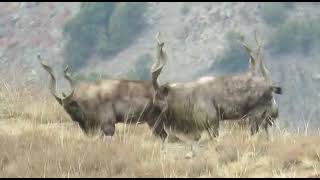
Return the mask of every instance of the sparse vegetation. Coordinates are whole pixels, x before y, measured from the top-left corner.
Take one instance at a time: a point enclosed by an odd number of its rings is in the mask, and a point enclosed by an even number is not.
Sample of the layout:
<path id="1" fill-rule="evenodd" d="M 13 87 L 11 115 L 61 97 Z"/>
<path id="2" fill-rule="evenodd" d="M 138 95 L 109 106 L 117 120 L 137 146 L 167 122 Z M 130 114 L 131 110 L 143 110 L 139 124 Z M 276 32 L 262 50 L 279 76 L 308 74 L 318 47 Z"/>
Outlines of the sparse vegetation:
<path id="1" fill-rule="evenodd" d="M 237 73 L 246 70 L 248 67 L 248 61 L 249 57 L 245 50 L 240 44 L 239 42 L 240 38 L 240 34 L 236 32 L 230 32 L 226 34 L 226 42 L 227 44 L 225 49 L 223 53 L 217 57 L 217 58 L 209 69 L 209 71 L 212 71 L 216 73 L 229 73 L 227 74 L 233 73 Z"/>
<path id="2" fill-rule="evenodd" d="M 320 36 L 320 26 L 318 23 L 319 19 L 306 19 L 302 20 L 293 20 L 281 25 L 277 31 L 273 36 L 268 46 L 273 54 L 286 54 L 295 52 L 296 53 L 301 53 L 306 55 L 315 48 L 319 48 Z"/>
<path id="3" fill-rule="evenodd" d="M 109 56 L 114 54 L 129 46 L 138 33 L 145 27 L 145 24 L 143 15 L 148 5 L 144 2 L 86 2 L 81 4 L 80 12 L 64 26 L 64 35 L 67 40 L 64 50 L 65 63 L 76 69 L 78 69 L 85 65 L 87 60 L 94 52 L 103 57 Z"/>
<path id="4" fill-rule="evenodd" d="M 184 5 L 180 8 L 182 9 L 180 10 L 183 15 L 185 15 L 189 13 L 190 11 L 190 7 L 186 4 L 182 4 Z"/>
<path id="5" fill-rule="evenodd" d="M 79 74 L 77 74 L 74 78 L 75 80 L 79 82 L 84 81 L 89 82 L 93 82 L 103 79 L 107 79 L 111 77 L 112 76 L 110 76 L 106 74 L 95 73 L 91 73 L 87 76 Z"/>
<path id="6" fill-rule="evenodd" d="M 277 26 L 285 22 L 286 18 L 287 20 L 289 10 L 292 9 L 294 5 L 293 2 L 266 2 L 268 3 L 264 3 L 261 7 L 261 15 L 263 20 L 269 25 L 273 26 Z"/>
<path id="7" fill-rule="evenodd" d="M 141 56 L 140 56 L 137 61 L 134 67 L 128 72 L 127 77 L 128 79 L 137 80 L 151 80 L 150 67 L 151 69 L 152 60 L 152 56 L 149 54 L 145 54 Z"/>

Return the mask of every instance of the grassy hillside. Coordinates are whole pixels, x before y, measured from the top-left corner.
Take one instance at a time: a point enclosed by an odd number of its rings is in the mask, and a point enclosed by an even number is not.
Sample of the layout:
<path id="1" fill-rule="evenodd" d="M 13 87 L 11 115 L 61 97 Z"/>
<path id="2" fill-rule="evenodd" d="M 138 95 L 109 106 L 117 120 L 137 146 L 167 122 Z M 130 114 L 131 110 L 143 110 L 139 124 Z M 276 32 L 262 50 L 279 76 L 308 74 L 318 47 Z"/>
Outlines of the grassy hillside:
<path id="1" fill-rule="evenodd" d="M 83 134 L 78 126 L 72 122 L 51 96 L 46 93 L 12 89 L 3 82 L 0 87 L 0 177 L 309 177 L 314 176 L 320 177 L 320 137 L 303 134 L 292 134 L 278 128 L 274 128 L 269 141 L 266 140 L 264 132 L 252 137 L 247 134 L 248 131 L 230 123 L 224 123 L 221 137 L 213 141 L 209 141 L 205 134 L 201 140 L 201 147 L 198 151 L 197 156 L 191 159 L 186 159 L 184 155 L 188 152 L 189 148 L 185 143 L 171 143 L 165 146 L 165 150 L 161 150 L 161 141 L 153 136 L 145 125 L 117 125 L 117 130 L 112 143 L 108 144 L 97 137 L 88 137 Z"/>

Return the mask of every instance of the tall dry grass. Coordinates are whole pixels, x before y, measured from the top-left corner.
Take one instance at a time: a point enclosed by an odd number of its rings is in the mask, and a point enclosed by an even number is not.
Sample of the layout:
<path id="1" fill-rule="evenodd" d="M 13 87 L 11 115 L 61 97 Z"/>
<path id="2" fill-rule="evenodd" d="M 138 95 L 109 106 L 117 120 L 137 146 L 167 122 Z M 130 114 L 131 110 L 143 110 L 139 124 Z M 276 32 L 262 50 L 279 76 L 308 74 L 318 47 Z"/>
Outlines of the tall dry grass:
<path id="1" fill-rule="evenodd" d="M 19 119 L 26 120 L 30 120 L 35 123 L 51 123 L 62 122 L 67 121 L 68 117 L 64 112 L 63 108 L 54 100 L 48 92 L 31 89 L 21 88 L 23 89 L 17 89 L 12 87 L 3 81 L 0 85 L 0 109 L 1 113 L 0 117 L 3 116 L 8 119 L 14 120 Z"/>
<path id="2" fill-rule="evenodd" d="M 281 129 L 274 128 L 268 141 L 263 132 L 255 136 L 250 136 L 247 129 L 242 129 L 229 122 L 223 123 L 221 136 L 214 141 L 210 141 L 205 134 L 201 140 L 197 154 L 194 158 L 186 159 L 185 155 L 189 150 L 189 146 L 183 143 L 170 143 L 162 150 L 160 140 L 152 135 L 146 125 L 117 125 L 117 129 L 111 145 L 94 136 L 90 137 L 85 136 L 77 125 L 73 123 L 54 99 L 45 93 L 28 91 L 18 91 L 1 85 L 0 93 L 0 177 L 303 177 L 320 176 L 320 137 L 303 134 L 293 134 Z"/>

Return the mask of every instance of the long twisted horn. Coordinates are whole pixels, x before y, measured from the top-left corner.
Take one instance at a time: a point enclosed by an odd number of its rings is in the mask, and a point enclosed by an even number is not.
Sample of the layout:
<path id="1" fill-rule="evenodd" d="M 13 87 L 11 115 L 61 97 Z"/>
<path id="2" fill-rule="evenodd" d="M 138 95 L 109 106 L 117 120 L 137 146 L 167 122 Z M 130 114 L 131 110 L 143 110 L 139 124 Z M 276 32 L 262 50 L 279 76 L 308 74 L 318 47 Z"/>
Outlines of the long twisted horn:
<path id="1" fill-rule="evenodd" d="M 257 36 L 257 31 L 255 31 L 255 40 L 258 45 L 257 52 L 257 57 L 259 61 L 260 68 L 263 76 L 269 85 L 272 85 L 273 81 L 272 83 L 271 73 L 270 72 L 265 65 L 263 61 L 263 52 L 262 54 L 263 50 L 262 48 L 263 44 L 263 38 L 262 40 L 261 38 L 259 42 Z"/>
<path id="2" fill-rule="evenodd" d="M 68 81 L 70 84 L 73 89 L 75 85 L 75 84 L 73 80 L 70 75 L 69 71 L 69 67 L 68 64 L 64 70 L 64 76 Z"/>
<path id="3" fill-rule="evenodd" d="M 49 88 L 51 93 L 55 98 L 58 102 L 60 104 L 62 104 L 62 99 L 56 95 L 56 79 L 53 74 L 52 68 L 49 66 L 43 63 L 40 53 L 39 55 L 38 53 L 37 58 L 42 66 L 49 74 L 51 78 L 50 77 Z"/>
<path id="4" fill-rule="evenodd" d="M 258 60 L 258 63 L 261 64 L 263 54 L 262 56 L 262 53 L 263 41 L 264 40 L 260 39 L 260 42 L 259 42 L 257 34 L 257 31 L 255 31 L 255 40 L 257 44 L 258 47 L 257 48 L 256 56 Z"/>
<path id="5" fill-rule="evenodd" d="M 273 83 L 271 78 L 271 74 L 269 70 L 268 70 L 263 62 L 263 59 L 260 59 L 260 68 L 263 76 L 269 85 L 271 85 Z"/>
<path id="6" fill-rule="evenodd" d="M 64 68 L 64 76 L 68 81 L 69 82 L 72 89 L 70 94 L 68 96 L 64 94 L 63 93 L 64 99 L 64 101 L 69 101 L 73 96 L 75 88 L 75 86 L 74 82 L 70 76 L 69 71 L 69 66 L 66 66 L 65 70 Z"/>
<path id="7" fill-rule="evenodd" d="M 159 76 L 162 70 L 164 65 L 166 64 L 167 60 L 167 55 L 163 50 L 164 42 L 161 42 L 159 38 L 160 34 L 160 32 L 158 32 L 156 36 L 157 46 L 156 58 L 156 62 L 152 65 L 151 69 L 152 77 L 152 81 L 153 87 L 156 91 L 159 87 L 158 81 L 158 76 Z"/>
<path id="8" fill-rule="evenodd" d="M 256 60 L 254 56 L 253 57 L 253 52 L 251 48 L 244 42 L 244 38 L 242 35 L 241 40 L 240 44 L 241 42 L 241 44 L 246 50 L 250 57 L 249 60 L 249 68 L 252 73 L 256 73 Z"/>

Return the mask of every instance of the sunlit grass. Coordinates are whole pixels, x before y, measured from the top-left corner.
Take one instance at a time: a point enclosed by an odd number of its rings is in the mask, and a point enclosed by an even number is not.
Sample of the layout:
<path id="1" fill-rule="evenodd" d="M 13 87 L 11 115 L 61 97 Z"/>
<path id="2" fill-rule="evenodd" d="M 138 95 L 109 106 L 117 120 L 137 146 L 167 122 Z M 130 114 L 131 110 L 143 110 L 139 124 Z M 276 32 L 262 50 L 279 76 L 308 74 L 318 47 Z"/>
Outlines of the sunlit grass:
<path id="1" fill-rule="evenodd" d="M 185 155 L 189 150 L 188 144 L 180 143 L 170 143 L 161 151 L 161 140 L 153 136 L 146 125 L 126 125 L 118 124 L 111 145 L 96 136 L 90 137 L 85 136 L 77 125 L 71 121 L 69 117 L 52 97 L 41 93 L 34 95 L 30 92 L 17 92 L 1 87 L 0 92 L 0 124 L 0 177 L 308 177 L 315 176 L 320 173 L 320 137 L 308 135 L 304 133 L 298 134 L 293 134 L 281 129 L 274 128 L 268 141 L 263 132 L 255 136 L 250 136 L 247 129 L 228 122 L 223 123 L 221 136 L 216 140 L 210 141 L 205 135 L 201 140 L 199 150 L 194 158 L 186 159 Z"/>

